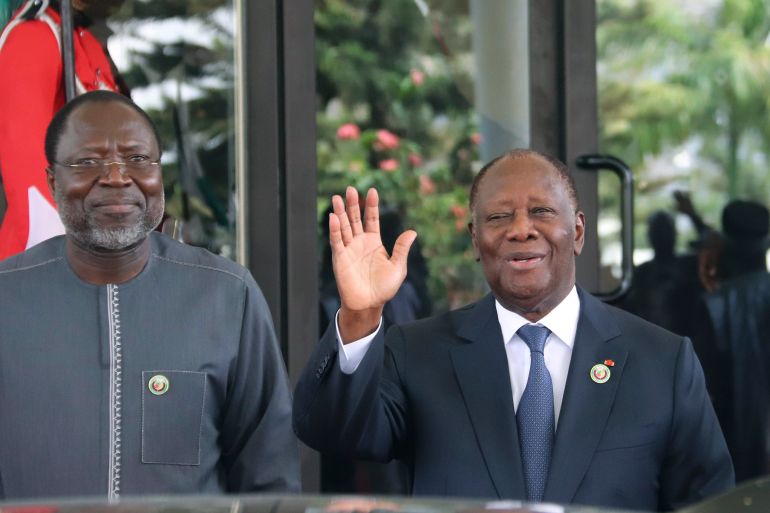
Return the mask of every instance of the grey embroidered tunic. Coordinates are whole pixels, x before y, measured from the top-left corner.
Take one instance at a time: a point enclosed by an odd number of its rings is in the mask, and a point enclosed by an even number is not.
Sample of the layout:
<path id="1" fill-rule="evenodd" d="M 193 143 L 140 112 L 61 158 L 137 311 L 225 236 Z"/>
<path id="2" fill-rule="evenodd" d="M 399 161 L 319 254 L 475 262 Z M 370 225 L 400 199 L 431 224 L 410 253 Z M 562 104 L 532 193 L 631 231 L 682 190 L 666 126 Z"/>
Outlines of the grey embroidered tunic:
<path id="1" fill-rule="evenodd" d="M 82 281 L 72 272 L 64 255 L 64 237 L 58 237 L 0 263 L 0 498 L 19 498 L 53 496 L 103 496 L 114 499 L 122 495 L 270 491 L 298 491 L 299 485 L 298 447 L 291 428 L 291 404 L 287 378 L 266 303 L 250 272 L 234 263 L 153 232 L 151 256 L 144 270 L 134 280 L 118 285 L 95 286 Z"/>

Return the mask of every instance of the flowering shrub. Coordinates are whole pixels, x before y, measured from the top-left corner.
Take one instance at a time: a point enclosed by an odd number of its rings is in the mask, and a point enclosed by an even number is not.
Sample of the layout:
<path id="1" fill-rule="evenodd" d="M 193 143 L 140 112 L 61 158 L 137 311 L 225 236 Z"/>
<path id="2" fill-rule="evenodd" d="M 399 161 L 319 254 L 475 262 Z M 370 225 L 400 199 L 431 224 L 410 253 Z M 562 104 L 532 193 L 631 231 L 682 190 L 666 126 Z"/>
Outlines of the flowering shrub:
<path id="1" fill-rule="evenodd" d="M 432 31 L 411 0 L 392 0 L 388 2 L 327 0 L 316 3 L 316 18 L 319 111 L 317 115 L 319 187 L 318 208 L 321 223 L 332 194 L 340 194 L 349 183 L 363 194 L 370 187 L 377 187 L 382 202 L 401 213 L 405 226 L 416 229 L 421 249 L 429 265 L 429 286 L 435 310 L 463 305 L 485 292 L 484 280 L 474 256 L 468 232 L 468 190 L 475 171 L 480 167 L 478 148 L 480 140 L 472 106 L 460 92 L 458 82 L 471 83 L 469 71 L 440 53 L 431 38 Z"/>
<path id="2" fill-rule="evenodd" d="M 338 139 L 343 140 L 355 140 L 359 139 L 360 135 L 360 129 L 356 124 L 352 123 L 347 123 L 340 126 L 338 130 L 336 135 Z"/>

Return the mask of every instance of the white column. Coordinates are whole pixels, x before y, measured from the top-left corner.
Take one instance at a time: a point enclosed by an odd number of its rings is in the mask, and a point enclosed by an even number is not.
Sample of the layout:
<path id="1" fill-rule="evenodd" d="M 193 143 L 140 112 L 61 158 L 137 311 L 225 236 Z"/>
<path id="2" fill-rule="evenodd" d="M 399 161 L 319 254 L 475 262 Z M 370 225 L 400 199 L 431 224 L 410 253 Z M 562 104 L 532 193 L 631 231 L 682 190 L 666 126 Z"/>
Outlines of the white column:
<path id="1" fill-rule="evenodd" d="M 475 105 L 479 121 L 481 137 L 481 157 L 484 162 L 512 148 L 529 146 L 530 142 L 528 0 L 471 0 L 470 4 L 473 27 L 473 36 L 472 40 L 475 69 L 474 77 Z"/>

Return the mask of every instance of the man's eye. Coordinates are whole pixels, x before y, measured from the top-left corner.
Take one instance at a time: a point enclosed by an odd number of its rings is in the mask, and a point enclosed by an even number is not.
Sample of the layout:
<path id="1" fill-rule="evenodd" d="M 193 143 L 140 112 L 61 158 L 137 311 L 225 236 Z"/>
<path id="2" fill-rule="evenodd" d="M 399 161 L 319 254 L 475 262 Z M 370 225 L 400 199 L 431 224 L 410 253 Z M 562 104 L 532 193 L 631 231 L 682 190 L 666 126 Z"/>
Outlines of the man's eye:
<path id="1" fill-rule="evenodd" d="M 128 157 L 126 161 L 128 162 L 135 163 L 139 163 L 146 162 L 150 160 L 148 156 L 139 154 L 135 155 L 132 155 Z"/>
<path id="2" fill-rule="evenodd" d="M 536 207 L 532 209 L 531 208 L 531 213 L 534 214 L 548 214 L 553 213 L 553 209 L 546 207 Z"/>
<path id="3" fill-rule="evenodd" d="M 496 214 L 492 214 L 487 217 L 488 222 L 499 222 L 508 219 L 510 216 L 507 214 L 502 213 L 498 213 Z"/>
<path id="4" fill-rule="evenodd" d="M 101 161 L 99 159 L 91 158 L 83 158 L 75 161 L 75 165 L 82 167 L 97 167 L 101 165 Z"/>

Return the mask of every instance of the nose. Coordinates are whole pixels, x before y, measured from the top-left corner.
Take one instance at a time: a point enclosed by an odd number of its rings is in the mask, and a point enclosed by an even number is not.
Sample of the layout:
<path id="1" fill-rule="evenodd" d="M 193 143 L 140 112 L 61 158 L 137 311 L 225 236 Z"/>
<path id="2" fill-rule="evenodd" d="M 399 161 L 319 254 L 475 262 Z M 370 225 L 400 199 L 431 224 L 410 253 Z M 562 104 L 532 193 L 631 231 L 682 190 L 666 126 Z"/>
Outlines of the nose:
<path id="1" fill-rule="evenodd" d="M 523 242 L 531 238 L 535 238 L 537 235 L 537 231 L 527 212 L 517 212 L 512 217 L 506 232 L 506 239 Z"/>
<path id="2" fill-rule="evenodd" d="M 131 178 L 126 173 L 127 167 L 125 162 L 117 161 L 110 162 L 103 163 L 103 171 L 99 181 L 103 184 L 111 186 L 124 186 L 131 183 Z"/>

